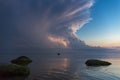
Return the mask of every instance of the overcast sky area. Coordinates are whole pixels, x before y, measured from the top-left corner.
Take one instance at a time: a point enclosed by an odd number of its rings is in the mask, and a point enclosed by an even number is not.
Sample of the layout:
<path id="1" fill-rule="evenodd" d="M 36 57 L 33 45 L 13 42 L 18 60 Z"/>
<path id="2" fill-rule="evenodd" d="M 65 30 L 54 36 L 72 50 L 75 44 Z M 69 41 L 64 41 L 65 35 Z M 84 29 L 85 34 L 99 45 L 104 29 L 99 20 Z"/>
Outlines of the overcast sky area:
<path id="1" fill-rule="evenodd" d="M 78 38 L 75 33 L 75 32 L 85 24 L 91 20 L 89 12 L 89 8 L 93 5 L 93 0 L 80 0 L 82 1 L 76 0 L 10 0 L 12 1 L 6 0 L 0 0 L 0 7 L 1 5 L 0 14 L 0 19 L 1 25 L 0 23 L 1 29 L 0 30 L 2 39 L 1 44 L 3 45 L 0 45 L 2 50 L 11 50 L 23 48 L 60 48 L 58 47 L 67 48 L 76 48 L 87 47 L 85 43 L 79 39 Z"/>
<path id="2" fill-rule="evenodd" d="M 120 29 L 118 21 L 119 17 L 113 17 L 112 15 L 118 15 L 117 12 L 118 8 L 118 4 L 113 3 L 114 0 L 107 2 L 109 0 L 106 0 L 106 3 L 104 3 L 104 0 L 99 1 L 99 0 L 96 1 L 92 0 L 0 0 L 0 37 L 1 35 L 0 44 L 0 48 L 2 52 L 7 51 L 12 51 L 17 50 L 19 49 L 24 51 L 26 49 L 46 49 L 53 48 L 74 49 L 87 49 L 92 48 L 93 44 L 97 44 L 93 46 L 102 46 L 98 43 L 100 42 L 101 44 L 101 40 L 102 38 L 104 42 L 106 41 L 107 43 L 106 36 L 107 36 L 111 39 L 113 43 L 114 39 L 120 41 L 120 39 L 119 35 L 115 35 L 120 33 L 119 32 L 115 34 L 115 33 L 110 33 L 106 32 L 106 29 L 110 29 L 111 31 L 113 30 L 113 26 L 117 28 L 115 28 L 114 32 L 116 32 L 116 30 Z M 109 24 L 110 20 L 115 22 L 110 22 L 112 24 Z M 116 3 L 120 2 L 119 0 L 115 0 L 119 2 L 116 2 Z M 115 13 L 110 13 L 109 11 L 113 12 Z M 116 26 L 113 24 L 117 23 Z M 114 4 L 114 6 L 111 5 Z M 117 18 L 117 20 L 113 20 L 116 19 Z"/>

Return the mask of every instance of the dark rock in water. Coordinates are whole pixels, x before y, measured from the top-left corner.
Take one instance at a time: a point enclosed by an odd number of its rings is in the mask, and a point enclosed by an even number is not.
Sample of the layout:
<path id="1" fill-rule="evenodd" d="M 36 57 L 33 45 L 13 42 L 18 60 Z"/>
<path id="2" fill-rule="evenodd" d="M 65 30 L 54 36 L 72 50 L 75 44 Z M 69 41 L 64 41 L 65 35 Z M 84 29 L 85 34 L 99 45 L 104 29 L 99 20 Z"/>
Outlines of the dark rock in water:
<path id="1" fill-rule="evenodd" d="M 88 66 L 108 66 L 112 64 L 110 62 L 98 60 L 94 59 L 89 59 L 91 60 L 88 60 L 84 63 Z"/>
<path id="2" fill-rule="evenodd" d="M 11 60 L 11 63 L 19 65 L 23 65 L 23 66 L 27 65 L 33 61 L 29 58 L 25 56 L 21 56 L 21 57 L 16 58 L 18 59 Z"/>
<path id="3" fill-rule="evenodd" d="M 22 66 L 14 64 L 9 64 L 7 65 L 0 65 L 0 77 L 3 76 L 28 76 L 30 73 L 30 71 L 28 67 L 24 66 Z"/>
<path id="4" fill-rule="evenodd" d="M 60 53 L 57 53 L 57 55 L 60 55 Z"/>

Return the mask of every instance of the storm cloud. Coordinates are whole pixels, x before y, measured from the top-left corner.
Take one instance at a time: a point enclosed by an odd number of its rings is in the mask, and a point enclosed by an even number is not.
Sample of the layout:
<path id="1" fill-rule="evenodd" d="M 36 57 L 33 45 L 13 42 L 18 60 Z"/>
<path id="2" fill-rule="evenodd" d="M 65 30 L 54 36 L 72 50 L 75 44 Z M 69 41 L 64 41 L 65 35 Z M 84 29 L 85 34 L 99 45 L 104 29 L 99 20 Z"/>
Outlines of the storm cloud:
<path id="1" fill-rule="evenodd" d="M 0 43 L 0 48 L 2 51 L 7 50 L 21 49 L 28 48 L 61 48 L 59 47 L 66 48 L 71 48 L 75 49 L 90 47 L 86 45 L 85 42 L 80 40 L 75 33 L 76 33 L 76 31 L 82 27 L 91 20 L 90 15 L 90 9 L 94 2 L 93 0 L 0 0 L 0 34 L 1 38 Z"/>

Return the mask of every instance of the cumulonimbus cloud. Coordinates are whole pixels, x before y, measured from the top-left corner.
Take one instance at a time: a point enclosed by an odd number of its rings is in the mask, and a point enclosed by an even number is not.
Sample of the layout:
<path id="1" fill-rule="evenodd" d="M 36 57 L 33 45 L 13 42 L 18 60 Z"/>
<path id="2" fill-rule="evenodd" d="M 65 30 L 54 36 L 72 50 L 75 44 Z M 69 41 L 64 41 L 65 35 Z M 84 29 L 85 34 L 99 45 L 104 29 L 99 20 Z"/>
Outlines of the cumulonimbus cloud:
<path id="1" fill-rule="evenodd" d="M 87 47 L 87 46 L 84 42 L 77 38 L 76 34 L 75 34 L 77 30 L 81 28 L 84 24 L 88 23 L 91 19 L 90 16 L 90 12 L 89 10 L 93 4 L 94 1 L 92 0 L 9 0 L 0 0 L 0 23 L 1 39 L 2 37 L 1 44 L 1 49 L 20 48 L 32 47 L 47 48 L 54 48 L 58 47 L 69 48 L 76 48 Z"/>

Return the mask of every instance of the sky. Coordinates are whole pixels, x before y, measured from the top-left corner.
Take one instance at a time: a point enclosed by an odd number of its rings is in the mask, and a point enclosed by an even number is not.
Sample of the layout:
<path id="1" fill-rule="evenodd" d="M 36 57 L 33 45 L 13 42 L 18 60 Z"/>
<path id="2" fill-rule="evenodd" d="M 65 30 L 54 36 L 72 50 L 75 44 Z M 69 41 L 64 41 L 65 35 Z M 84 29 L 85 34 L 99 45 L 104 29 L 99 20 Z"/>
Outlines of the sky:
<path id="1" fill-rule="evenodd" d="M 77 31 L 77 34 L 80 39 L 86 42 L 86 44 L 93 46 L 111 47 L 119 47 L 120 45 L 120 4 L 119 6 L 120 0 L 95 0 L 94 3 L 94 4 L 90 10 L 91 14 L 91 16 L 92 20 L 88 23 L 83 26 L 82 28 Z"/>
<path id="2" fill-rule="evenodd" d="M 118 7 L 119 0 L 113 1 L 115 0 L 96 0 L 98 1 L 92 0 L 9 0 L 0 0 L 0 38 L 1 36 L 0 43 L 0 51 L 5 52 L 16 51 L 20 50 L 21 51 L 28 51 L 33 50 L 37 50 L 35 49 L 42 50 L 43 53 L 46 48 L 48 52 L 52 51 L 50 49 L 58 48 L 67 49 L 73 49 L 75 50 L 97 48 L 91 46 L 102 46 L 101 42 L 103 41 L 106 45 L 108 45 L 107 40 L 113 44 L 114 42 L 118 42 L 120 39 L 119 38 L 119 32 L 115 30 L 119 30 L 119 20 L 115 20 L 120 18 L 118 17 L 119 11 L 119 5 Z"/>

